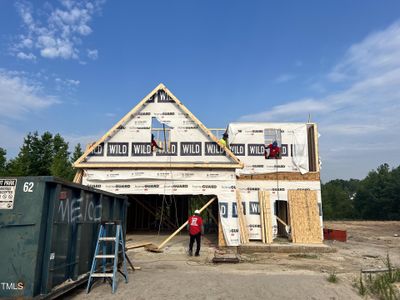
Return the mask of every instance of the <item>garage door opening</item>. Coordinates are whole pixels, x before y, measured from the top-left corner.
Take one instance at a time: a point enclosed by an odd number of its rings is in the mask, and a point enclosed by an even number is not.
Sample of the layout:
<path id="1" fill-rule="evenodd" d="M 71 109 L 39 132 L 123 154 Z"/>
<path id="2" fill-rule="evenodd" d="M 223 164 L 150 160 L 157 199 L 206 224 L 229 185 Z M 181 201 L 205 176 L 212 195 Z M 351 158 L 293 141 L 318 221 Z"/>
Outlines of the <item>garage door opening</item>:
<path id="1" fill-rule="evenodd" d="M 170 234 L 180 227 L 196 209 L 200 209 L 206 202 L 214 196 L 192 195 L 128 195 L 129 201 L 127 220 L 127 233 L 132 234 Z M 201 215 L 204 222 L 204 228 L 205 234 L 218 234 L 218 201 L 214 201 L 208 208 L 203 211 Z M 186 228 L 181 231 L 185 232 Z"/>

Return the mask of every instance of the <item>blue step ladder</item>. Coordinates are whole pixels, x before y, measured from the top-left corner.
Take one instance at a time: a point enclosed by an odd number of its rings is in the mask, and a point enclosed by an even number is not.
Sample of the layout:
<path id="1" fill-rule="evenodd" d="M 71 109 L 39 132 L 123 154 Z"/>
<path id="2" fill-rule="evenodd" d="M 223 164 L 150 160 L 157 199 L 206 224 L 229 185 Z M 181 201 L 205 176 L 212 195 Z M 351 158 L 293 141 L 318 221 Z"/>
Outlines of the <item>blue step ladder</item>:
<path id="1" fill-rule="evenodd" d="M 93 259 L 88 282 L 86 292 L 89 293 L 93 282 L 95 278 L 103 278 L 104 281 L 108 280 L 112 286 L 112 293 L 115 293 L 117 286 L 117 275 L 119 271 L 124 276 L 126 284 L 128 281 L 128 276 L 126 259 L 125 246 L 123 235 L 122 225 L 118 220 L 113 222 L 102 222 L 100 226 L 97 242 Z M 122 265 L 124 270 L 122 271 L 118 269 L 118 259 L 120 246 L 121 247 L 123 260 Z M 107 259 L 113 259 L 113 266 L 112 270 L 107 269 Z M 115 236 L 107 236 L 107 229 L 111 229 L 110 231 L 113 232 L 115 227 Z M 102 264 L 100 267 L 101 271 L 98 270 L 97 265 L 97 261 L 101 258 Z M 107 254 L 107 249 L 111 249 L 112 254 Z M 101 248 L 103 253 L 99 253 Z"/>

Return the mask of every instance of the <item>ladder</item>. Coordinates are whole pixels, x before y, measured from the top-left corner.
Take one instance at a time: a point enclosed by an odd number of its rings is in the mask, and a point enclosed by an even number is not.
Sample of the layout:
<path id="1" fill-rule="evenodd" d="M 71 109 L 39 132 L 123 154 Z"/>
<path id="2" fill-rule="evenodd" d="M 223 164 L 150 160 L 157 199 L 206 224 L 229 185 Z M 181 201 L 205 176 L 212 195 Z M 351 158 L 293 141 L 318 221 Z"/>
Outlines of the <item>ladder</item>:
<path id="1" fill-rule="evenodd" d="M 115 293 L 117 285 L 117 272 L 120 272 L 124 276 L 126 284 L 128 281 L 128 276 L 126 260 L 125 247 L 123 236 L 122 226 L 119 221 L 115 221 L 111 222 L 101 222 L 97 242 L 91 268 L 88 282 L 86 292 L 89 293 L 94 278 L 103 278 L 104 281 L 109 280 L 112 287 L 112 293 Z M 121 247 L 123 260 L 122 264 L 123 266 L 123 273 L 118 268 L 119 247 Z M 113 267 L 111 271 L 106 268 L 107 259 L 113 260 Z M 115 227 L 115 236 L 107 236 L 107 231 L 110 227 L 112 233 Z M 98 270 L 97 266 L 97 262 L 100 258 L 102 260 L 102 264 L 100 267 L 101 271 Z M 112 254 L 107 254 L 107 249 L 111 250 Z M 103 253 L 99 253 L 101 248 Z M 115 247 L 111 244 L 108 243 L 113 243 Z"/>

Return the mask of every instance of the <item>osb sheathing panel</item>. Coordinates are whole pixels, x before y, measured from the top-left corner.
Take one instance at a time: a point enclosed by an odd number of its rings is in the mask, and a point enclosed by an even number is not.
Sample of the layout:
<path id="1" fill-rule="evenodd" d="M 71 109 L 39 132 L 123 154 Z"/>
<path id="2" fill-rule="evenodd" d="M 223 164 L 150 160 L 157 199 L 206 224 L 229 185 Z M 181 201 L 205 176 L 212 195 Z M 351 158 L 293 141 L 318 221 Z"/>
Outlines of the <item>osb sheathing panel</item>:
<path id="1" fill-rule="evenodd" d="M 273 173 L 262 174 L 248 175 L 242 175 L 241 174 L 238 180 L 277 180 L 298 181 L 319 181 L 320 179 L 320 173 L 318 172 L 310 172 L 303 174 L 299 173 L 283 172 L 278 172 Z"/>
<path id="2" fill-rule="evenodd" d="M 290 216 L 291 231 L 293 243 L 309 244 L 312 243 L 322 243 L 321 225 L 317 200 L 317 195 L 316 191 L 304 190 L 288 190 L 288 197 Z"/>

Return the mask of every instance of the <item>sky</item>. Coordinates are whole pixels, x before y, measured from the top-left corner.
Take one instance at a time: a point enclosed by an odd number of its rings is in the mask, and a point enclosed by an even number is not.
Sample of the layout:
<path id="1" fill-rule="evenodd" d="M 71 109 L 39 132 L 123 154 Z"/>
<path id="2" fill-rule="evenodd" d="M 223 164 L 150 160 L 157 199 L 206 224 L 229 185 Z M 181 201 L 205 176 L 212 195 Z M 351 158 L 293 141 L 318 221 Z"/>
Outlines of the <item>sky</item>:
<path id="1" fill-rule="evenodd" d="M 24 135 L 33 131 L 59 133 L 73 146 L 79 142 L 85 145 L 99 138 L 158 84 L 163 83 L 208 127 L 226 127 L 228 123 L 244 121 L 287 122 L 317 122 L 320 135 L 321 176 L 323 181 L 334 179 L 364 178 L 368 173 L 384 162 L 395 168 L 400 164 L 400 3 L 396 1 L 212 1 L 107 1 L 103 0 L 17 1 L 0 0 L 0 147 L 5 148 L 9 159 L 18 154 Z"/>

